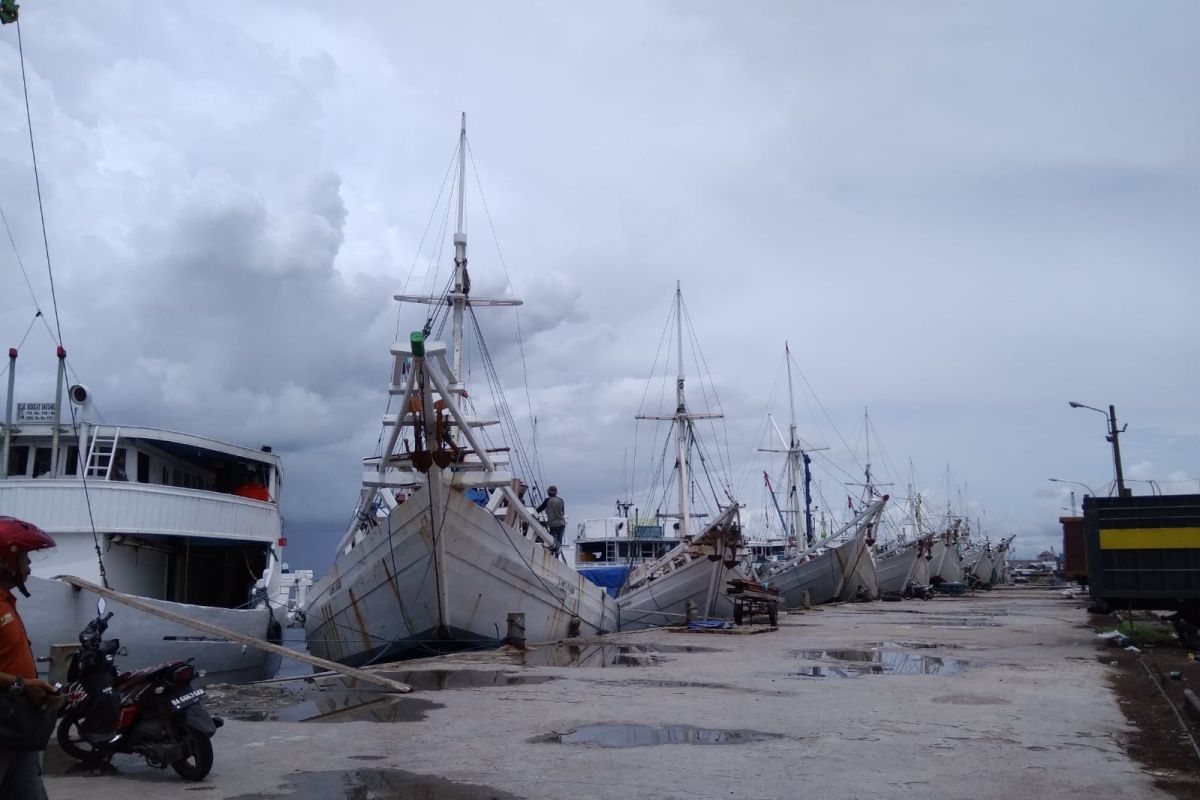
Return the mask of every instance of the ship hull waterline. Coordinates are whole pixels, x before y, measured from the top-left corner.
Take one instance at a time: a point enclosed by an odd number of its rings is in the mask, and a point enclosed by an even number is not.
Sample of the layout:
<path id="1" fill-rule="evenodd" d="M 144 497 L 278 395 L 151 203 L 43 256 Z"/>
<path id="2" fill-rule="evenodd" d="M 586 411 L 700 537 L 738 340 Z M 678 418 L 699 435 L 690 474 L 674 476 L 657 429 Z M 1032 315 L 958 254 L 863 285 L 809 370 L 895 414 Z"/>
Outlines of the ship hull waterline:
<path id="1" fill-rule="evenodd" d="M 508 614 L 524 614 L 524 637 L 531 643 L 616 631 L 618 616 L 614 600 L 535 540 L 465 497 L 460 490 L 450 489 L 434 536 L 427 490 L 417 491 L 384 518 L 347 552 L 338 552 L 332 571 L 311 590 L 305 625 L 310 653 L 352 666 L 499 646 L 508 634 Z"/>
<path id="2" fill-rule="evenodd" d="M 617 600 L 620 610 L 620 631 L 682 624 L 687 620 L 690 603 L 697 617 L 729 618 L 734 615 L 734 605 L 726 593 L 728 580 L 746 579 L 746 575 L 736 566 L 728 568 L 723 560 L 711 561 L 707 555 L 700 555 L 656 579 L 648 580 L 629 591 L 621 593 Z"/>

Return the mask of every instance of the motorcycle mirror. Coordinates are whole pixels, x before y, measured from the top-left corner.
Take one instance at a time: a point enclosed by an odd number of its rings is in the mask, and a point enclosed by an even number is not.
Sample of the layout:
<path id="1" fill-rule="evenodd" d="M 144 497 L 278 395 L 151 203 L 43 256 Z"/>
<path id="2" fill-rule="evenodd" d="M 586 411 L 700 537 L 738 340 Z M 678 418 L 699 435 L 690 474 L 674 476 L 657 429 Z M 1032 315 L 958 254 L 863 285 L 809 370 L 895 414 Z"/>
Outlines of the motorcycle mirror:
<path id="1" fill-rule="evenodd" d="M 97 600 L 97 615 L 101 616 L 105 613 L 106 607 L 106 599 L 102 597 Z"/>

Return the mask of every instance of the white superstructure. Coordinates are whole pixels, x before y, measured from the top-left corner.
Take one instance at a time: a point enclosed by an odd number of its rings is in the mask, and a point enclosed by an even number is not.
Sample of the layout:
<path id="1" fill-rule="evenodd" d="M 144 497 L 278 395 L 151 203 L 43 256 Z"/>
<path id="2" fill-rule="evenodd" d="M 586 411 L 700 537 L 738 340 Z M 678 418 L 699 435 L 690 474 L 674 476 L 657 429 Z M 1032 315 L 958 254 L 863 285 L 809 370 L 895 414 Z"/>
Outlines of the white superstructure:
<path id="1" fill-rule="evenodd" d="M 141 426 L 117 426 L 87 422 L 87 390 L 75 385 L 70 398 L 78 401 L 73 426 L 69 407 L 60 412 L 58 403 L 18 403 L 15 414 L 7 413 L 0 462 L 0 512 L 36 524 L 54 538 L 58 547 L 35 555 L 30 599 L 21 606 L 36 655 L 47 655 L 51 644 L 75 642 L 82 627 L 94 616 L 95 596 L 50 579 L 57 575 L 73 575 L 152 602 L 172 611 L 263 639 L 279 640 L 283 616 L 271 609 L 279 590 L 283 525 L 278 503 L 282 477 L 281 460 L 267 448 L 253 449 L 179 432 Z M 279 658 L 126 608 L 117 608 L 110 629 L 128 652 L 121 665 L 131 670 L 169 659 L 194 657 L 210 681 L 254 680 L 274 675 Z M 10 355 L 10 370 L 15 370 L 15 352 Z"/>

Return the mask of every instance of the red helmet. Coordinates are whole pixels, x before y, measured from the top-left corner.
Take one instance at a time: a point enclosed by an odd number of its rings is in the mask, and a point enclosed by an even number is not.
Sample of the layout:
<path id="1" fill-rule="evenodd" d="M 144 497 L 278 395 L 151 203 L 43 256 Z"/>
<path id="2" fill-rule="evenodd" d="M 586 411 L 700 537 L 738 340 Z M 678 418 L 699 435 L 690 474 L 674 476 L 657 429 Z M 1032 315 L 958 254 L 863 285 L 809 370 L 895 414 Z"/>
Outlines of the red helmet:
<path id="1" fill-rule="evenodd" d="M 54 547 L 55 541 L 37 526 L 12 517 L 0 516 L 0 568 L 0 572 L 6 571 L 16 575 L 20 574 L 20 556 L 24 553 Z"/>

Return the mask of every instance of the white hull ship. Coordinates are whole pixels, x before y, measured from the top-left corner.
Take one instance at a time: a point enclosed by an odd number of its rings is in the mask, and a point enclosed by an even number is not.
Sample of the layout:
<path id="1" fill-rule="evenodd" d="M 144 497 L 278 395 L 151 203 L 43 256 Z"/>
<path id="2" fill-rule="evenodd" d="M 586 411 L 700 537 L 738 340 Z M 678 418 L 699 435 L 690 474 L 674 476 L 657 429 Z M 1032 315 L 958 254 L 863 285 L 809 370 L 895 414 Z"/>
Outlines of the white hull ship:
<path id="1" fill-rule="evenodd" d="M 875 567 L 878 590 L 880 594 L 890 594 L 903 593 L 911 586 L 920 587 L 927 586 L 929 574 L 928 563 L 933 543 L 927 537 L 905 542 L 891 543 L 885 548 L 877 549 L 875 555 Z"/>
<path id="2" fill-rule="evenodd" d="M 874 534 L 887 499 L 885 495 L 871 503 L 840 531 L 814 546 L 783 561 L 769 566 L 759 577 L 762 582 L 779 591 L 785 608 L 797 608 L 806 603 L 813 605 L 829 602 L 873 598 L 877 592 L 877 578 L 871 552 Z"/>
<path id="3" fill-rule="evenodd" d="M 554 539 L 524 500 L 524 484 L 505 469 L 510 447 L 487 447 L 480 429 L 500 421 L 469 417 L 466 388 L 462 380 L 463 317 L 474 307 L 520 304 L 514 299 L 489 300 L 470 296 L 463 211 L 466 142 L 465 118 L 459 145 L 458 221 L 453 282 L 448 294 L 438 297 L 396 295 L 397 300 L 429 304 L 452 315 L 450 348 L 414 332 L 409 342 L 393 344 L 390 395 L 399 400 L 398 412 L 385 416 L 382 455 L 365 460 L 366 472 L 355 517 L 336 549 L 333 567 L 311 590 L 305 625 L 310 653 L 351 665 L 499 645 L 508 634 L 509 614 L 523 614 L 524 637 L 532 643 L 617 630 L 616 601 L 553 554 Z"/>
<path id="4" fill-rule="evenodd" d="M 1015 535 L 1011 535 L 999 544 L 996 549 L 996 562 L 993 570 L 992 581 L 993 584 L 1010 582 L 1011 578 L 1008 559 L 1008 554 L 1011 548 Z"/>
<path id="5" fill-rule="evenodd" d="M 621 614 L 620 627 L 622 631 L 679 624 L 694 614 L 698 618 L 728 618 L 734 615 L 734 604 L 726 593 L 729 580 L 746 579 L 745 573 L 738 567 L 737 550 L 741 543 L 741 534 L 737 523 L 738 509 L 736 505 L 728 508 L 692 542 L 682 542 L 660 559 L 643 565 L 635 570 L 617 599 Z"/>
<path id="6" fill-rule="evenodd" d="M 929 562 L 929 584 L 956 584 L 961 582 L 963 577 L 957 544 L 959 522 L 956 521 L 934 539 L 932 550 L 932 556 Z"/>
<path id="7" fill-rule="evenodd" d="M 282 523 L 278 502 L 281 480 L 281 461 L 267 449 L 257 450 L 177 432 L 145 427 L 70 424 L 56 403 L 18 404 L 16 420 L 7 414 L 0 463 L 0 510 L 37 525 L 56 539 L 55 549 L 34 554 L 33 575 L 28 584 L 32 597 L 21 605 L 36 657 L 49 655 L 50 645 L 76 642 L 80 631 L 95 615 L 96 595 L 51 578 L 67 574 L 131 595 L 167 611 L 260 639 L 281 641 L 283 613 L 271 607 L 279 589 Z M 280 658 L 129 607 L 120 607 L 108 630 L 123 643 L 122 666 L 132 670 L 177 658 L 193 658 L 209 682 L 242 682 L 272 677 L 278 669 Z M 69 391 L 80 419 L 89 400 L 86 388 L 74 385 Z M 17 355 L 10 353 L 10 399 Z"/>
<path id="8" fill-rule="evenodd" d="M 674 519 L 680 542 L 660 557 L 633 570 L 617 595 L 621 631 L 685 623 L 693 614 L 700 618 L 733 617 L 734 605 L 726 593 L 729 580 L 745 580 L 746 575 L 738 565 L 742 537 L 738 504 L 727 496 L 723 505 L 718 497 L 713 499 L 718 510 L 715 519 L 697 534 L 693 535 L 693 491 L 689 453 L 697 440 L 693 421 L 720 418 L 721 414 L 689 411 L 686 400 L 683 354 L 683 306 L 681 289 L 677 282 L 675 297 L 676 345 L 677 365 L 675 409 L 670 415 L 639 415 L 638 419 L 670 421 L 674 430 L 676 509 L 674 513 L 657 515 L 662 519 Z"/>
<path id="9" fill-rule="evenodd" d="M 901 531 L 897 540 L 879 543 L 876 548 L 875 557 L 878 588 L 881 594 L 907 594 L 913 589 L 928 587 L 930 575 L 929 564 L 932 557 L 934 534 L 926 530 L 922 512 L 922 496 L 914 491 L 910 482 L 908 504 L 911 511 L 911 527 Z"/>
<path id="10" fill-rule="evenodd" d="M 595 585 L 553 555 L 545 537 L 532 532 L 537 519 L 506 520 L 505 515 L 476 504 L 446 476 L 433 475 L 431 481 L 440 483 L 432 492 L 424 487 L 412 492 L 406 501 L 377 516 L 367 531 L 357 531 L 336 558 L 333 568 L 312 590 L 304 624 L 311 653 L 352 666 L 430 655 L 457 650 L 498 646 L 507 634 L 507 613 L 524 613 L 524 633 L 529 642 L 544 642 L 571 636 L 609 632 L 617 630 L 617 606 L 601 587 Z"/>

